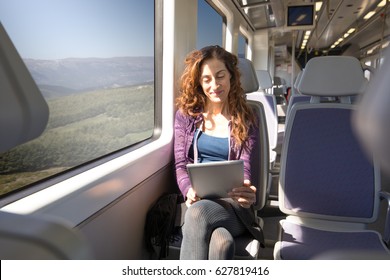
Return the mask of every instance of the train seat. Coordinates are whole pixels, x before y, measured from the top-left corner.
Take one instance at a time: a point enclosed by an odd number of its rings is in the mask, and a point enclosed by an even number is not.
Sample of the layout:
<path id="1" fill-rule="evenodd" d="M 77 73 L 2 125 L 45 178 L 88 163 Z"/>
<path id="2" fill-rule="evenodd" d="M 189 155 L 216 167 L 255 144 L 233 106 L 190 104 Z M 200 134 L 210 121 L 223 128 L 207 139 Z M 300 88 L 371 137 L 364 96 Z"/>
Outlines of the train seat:
<path id="1" fill-rule="evenodd" d="M 269 157 L 270 163 L 270 170 L 274 167 L 276 161 L 277 153 L 275 150 L 277 146 L 278 142 L 278 121 L 276 105 L 276 99 L 274 95 L 266 94 L 259 92 L 254 92 L 247 94 L 247 99 L 261 102 L 264 108 L 266 118 L 268 133 L 269 140 L 270 158 Z"/>
<path id="2" fill-rule="evenodd" d="M 286 92 L 286 83 L 284 79 L 280 77 L 276 76 L 274 77 L 273 86 L 273 94 L 276 95 L 284 96 L 284 95 Z"/>
<path id="3" fill-rule="evenodd" d="M 254 151 L 255 155 L 252 159 L 251 167 L 252 169 L 252 183 L 258 188 L 257 197 L 257 201 L 255 206 L 256 210 L 260 210 L 265 206 L 266 202 L 267 193 L 266 193 L 269 182 L 270 169 L 269 168 L 269 160 L 270 156 L 269 149 L 270 144 L 269 141 L 268 130 L 265 107 L 262 102 L 255 100 L 247 100 L 248 103 L 254 111 L 258 118 L 259 133 L 258 138 L 258 145 L 256 145 L 257 150 Z M 259 89 L 259 85 L 254 67 L 251 61 L 245 58 L 239 58 L 238 68 L 241 74 L 241 84 L 244 92 L 247 96 L 252 94 Z"/>
<path id="4" fill-rule="evenodd" d="M 356 130 L 359 136 L 361 137 L 363 145 L 368 152 L 375 152 L 379 161 L 380 161 L 381 169 L 390 177 L 390 149 L 388 143 L 388 139 L 390 139 L 390 128 L 389 124 L 390 116 L 390 93 L 390 81 L 387 74 L 390 73 L 390 48 L 385 54 L 384 61 L 371 80 L 365 93 L 357 104 L 358 108 L 353 119 Z"/>
<path id="5" fill-rule="evenodd" d="M 268 71 L 266 70 L 256 70 L 256 75 L 258 80 L 259 86 L 258 92 L 259 91 L 265 93 L 271 94 L 272 93 L 271 90 L 273 86 L 271 77 Z"/>
<path id="6" fill-rule="evenodd" d="M 261 102 L 263 105 L 266 117 L 267 126 L 269 139 L 270 157 L 270 168 L 272 169 L 275 163 L 277 155 L 276 149 L 278 142 L 278 120 L 276 102 L 276 98 L 274 95 L 266 93 L 266 90 L 272 88 L 272 81 L 268 71 L 264 70 L 256 70 L 256 75 L 259 81 L 259 87 L 258 91 L 252 92 L 246 95 L 248 100 L 253 100 Z"/>
<path id="7" fill-rule="evenodd" d="M 0 211 L 0 216 L 1 223 L 0 232 L 0 256 L 2 260 L 71 260 L 84 260 L 93 258 L 91 251 L 83 235 L 64 222 L 51 218 L 34 215 L 22 215 Z"/>
<path id="8" fill-rule="evenodd" d="M 304 70 L 303 68 L 303 70 L 299 72 L 295 80 L 292 88 L 292 92 L 288 99 L 288 102 L 286 111 L 286 115 L 285 124 L 287 121 L 289 112 L 291 111 L 291 107 L 297 102 L 303 102 L 310 101 L 310 98 L 311 97 L 302 95 L 300 91 L 299 90 L 299 84 L 301 80 Z"/>
<path id="9" fill-rule="evenodd" d="M 276 99 L 274 95 L 269 94 L 265 94 L 261 92 L 255 92 L 247 94 L 247 98 L 248 102 L 254 101 L 259 102 L 263 105 L 265 116 L 267 124 L 269 147 L 269 171 L 267 187 L 267 198 L 273 192 L 272 188 L 274 177 L 277 178 L 278 170 L 276 167 L 277 157 L 277 151 L 279 135 L 279 127 L 276 106 Z"/>
<path id="10" fill-rule="evenodd" d="M 286 126 L 285 142 L 282 150 L 279 186 L 279 209 L 288 216 L 280 222 L 280 236 L 274 248 L 274 259 L 306 259 L 323 258 L 327 259 L 352 258 L 389 258 L 390 254 L 386 244 L 388 236 L 383 237 L 375 230 L 367 229 L 367 225 L 376 221 L 381 197 L 388 199 L 380 190 L 380 174 L 378 166 L 374 158 L 366 156 L 352 128 L 351 116 L 357 105 L 350 103 L 350 96 L 364 93 L 366 81 L 359 61 L 352 57 L 338 57 L 328 56 L 313 58 L 307 64 L 299 88 L 303 94 L 312 96 L 310 103 L 298 103 L 291 108 L 290 118 Z M 340 97 L 341 103 L 320 103 L 320 97 Z"/>
<path id="11" fill-rule="evenodd" d="M 306 102 L 306 103 L 310 102 L 311 97 L 306 95 L 302 95 L 298 94 L 300 95 L 292 95 L 289 99 L 288 106 L 287 104 L 286 116 L 285 123 L 287 123 L 289 118 L 289 114 L 293 105 L 299 102 Z"/>
<path id="12" fill-rule="evenodd" d="M 265 117 L 267 125 L 268 140 L 269 152 L 269 169 L 267 187 L 267 196 L 268 198 L 272 184 L 272 170 L 275 165 L 277 154 L 276 150 L 278 143 L 278 127 L 279 127 L 277 110 L 276 105 L 276 97 L 272 94 L 268 94 L 266 91 L 272 89 L 272 85 L 273 87 L 271 76 L 267 70 L 257 70 L 255 71 L 259 86 L 258 90 L 253 91 L 254 88 L 246 89 L 244 85 L 243 89 L 247 92 L 246 96 L 248 101 L 250 100 L 261 103 L 264 109 Z M 251 62 L 247 60 L 243 60 L 242 64 L 248 63 L 247 64 L 251 65 Z M 244 74 L 248 77 L 252 77 L 252 74 Z M 247 70 L 242 70 L 243 73 L 248 72 Z"/>
<path id="13" fill-rule="evenodd" d="M 0 143 L 0 153 L 4 152 L 16 146 L 31 140 L 39 136 L 45 130 L 49 116 L 49 109 L 46 102 L 18 53 L 0 22 L 0 41 L 2 42 L 0 46 L 0 128 L 2 132 Z"/>
<path id="14" fill-rule="evenodd" d="M 278 155 L 280 151 L 283 144 L 284 132 L 284 124 L 279 124 L 278 112 L 277 103 L 276 96 L 272 94 L 268 94 L 272 88 L 272 80 L 270 75 L 267 70 L 256 70 L 256 74 L 259 81 L 260 86 L 258 91 L 247 94 L 247 99 L 260 101 L 263 105 L 265 111 L 266 117 L 269 140 L 270 158 L 270 174 L 269 178 L 267 195 L 273 199 L 277 196 L 277 185 L 272 182 L 277 182 L 279 173 L 279 168 L 278 166 L 279 162 Z"/>
<path id="15" fill-rule="evenodd" d="M 46 102 L 14 46 L 0 23 L 0 79 L 0 129 L 2 133 L 0 144 L 0 153 L 4 152 L 41 135 L 47 125 L 49 114 L 49 109 Z M 86 243 L 80 233 L 61 221 L 50 219 L 35 215 L 26 215 L 10 213 L 0 211 L 0 256 L 2 260 L 15 259 L 88 259 L 92 256 Z"/>
<path id="16" fill-rule="evenodd" d="M 263 103 L 255 100 L 247 100 L 248 103 L 257 116 L 259 123 L 258 143 L 255 147 L 254 153 L 251 164 L 252 183 L 257 189 L 257 198 L 254 207 L 256 212 L 262 209 L 266 203 L 268 195 L 270 178 L 269 163 L 269 139 L 265 109 Z M 239 58 L 238 66 L 241 74 L 241 84 L 245 94 L 250 94 L 259 90 L 259 84 L 255 70 L 251 61 L 244 58 Z M 259 242 L 248 234 L 235 238 L 236 248 L 235 259 L 256 259 L 260 248 Z M 263 227 L 263 220 L 259 217 L 257 217 L 259 224 Z"/>
<path id="17" fill-rule="evenodd" d="M 294 104 L 301 102 L 305 103 L 309 103 L 311 100 L 311 96 L 305 95 L 292 95 L 289 100 L 289 101 L 286 112 L 286 118 L 285 122 L 287 123 L 288 122 L 289 114 L 291 110 L 292 106 L 294 106 Z M 325 102 L 323 103 L 332 102 L 339 102 L 339 100 L 337 98 L 333 97 L 321 97 L 320 100 L 320 102 Z M 355 99 L 357 99 L 356 95 L 350 97 L 352 103 Z"/>
<path id="18" fill-rule="evenodd" d="M 304 70 L 303 68 L 303 70 L 299 72 L 294 82 L 293 86 L 292 95 L 301 95 L 301 93 L 299 91 L 299 84 L 301 80 Z"/>

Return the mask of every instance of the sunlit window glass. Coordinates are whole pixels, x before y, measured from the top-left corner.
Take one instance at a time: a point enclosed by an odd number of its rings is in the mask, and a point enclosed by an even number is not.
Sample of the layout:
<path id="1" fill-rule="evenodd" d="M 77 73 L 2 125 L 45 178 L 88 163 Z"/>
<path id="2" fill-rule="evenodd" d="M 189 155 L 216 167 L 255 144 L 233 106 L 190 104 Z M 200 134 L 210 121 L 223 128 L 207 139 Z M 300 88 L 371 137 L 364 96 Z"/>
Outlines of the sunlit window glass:
<path id="1" fill-rule="evenodd" d="M 222 43 L 223 34 L 222 36 L 223 30 L 223 19 L 220 14 L 216 11 L 204 0 L 198 0 L 198 15 L 197 38 L 197 49 L 199 49 L 209 45 L 218 45 L 223 47 L 223 41 Z"/>
<path id="2" fill-rule="evenodd" d="M 49 106 L 50 114 L 48 125 L 43 134 L 38 138 L 6 152 L 0 154 L 0 195 L 95 160 L 149 138 L 153 135 L 154 125 L 154 0 L 36 0 L 32 1 L 18 0 L 1 0 L 0 5 L 0 20 L 21 56 Z"/>
<path id="3" fill-rule="evenodd" d="M 238 47 L 238 56 L 244 58 L 246 58 L 247 44 L 247 39 L 241 34 L 239 34 Z"/>

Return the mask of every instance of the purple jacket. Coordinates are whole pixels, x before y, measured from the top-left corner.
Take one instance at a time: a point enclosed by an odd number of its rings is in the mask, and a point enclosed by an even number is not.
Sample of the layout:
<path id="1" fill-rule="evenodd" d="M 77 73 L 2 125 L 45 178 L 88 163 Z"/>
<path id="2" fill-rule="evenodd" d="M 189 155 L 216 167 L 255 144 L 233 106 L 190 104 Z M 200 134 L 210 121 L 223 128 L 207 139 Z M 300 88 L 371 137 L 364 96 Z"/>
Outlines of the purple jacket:
<path id="1" fill-rule="evenodd" d="M 184 199 L 186 199 L 186 195 L 191 186 L 186 167 L 187 163 L 193 163 L 194 159 L 189 156 L 189 152 L 195 133 L 197 126 L 197 124 L 203 121 L 203 115 L 201 114 L 197 117 L 186 116 L 178 110 L 175 117 L 175 124 L 174 147 L 175 165 L 177 182 L 180 190 L 183 195 Z M 252 152 L 252 149 L 256 142 L 258 133 L 257 129 L 253 125 L 249 131 L 249 136 L 245 148 L 241 147 L 236 148 L 234 138 L 230 135 L 230 145 L 229 160 L 236 160 L 240 159 L 244 161 L 244 178 L 250 180 L 251 176 L 251 169 L 250 165 Z M 261 227 L 258 225 L 253 207 L 249 208 L 243 208 L 235 203 L 230 203 L 237 215 L 246 227 L 253 237 L 260 241 L 259 242 L 264 249 L 264 237 Z"/>
<path id="2" fill-rule="evenodd" d="M 187 171 L 186 166 L 189 163 L 193 163 L 194 159 L 189 156 L 189 151 L 197 128 L 197 124 L 203 121 L 203 116 L 201 113 L 198 117 L 193 117 L 185 115 L 178 110 L 175 116 L 175 122 L 174 126 L 175 130 L 174 141 L 174 146 L 175 166 L 177 183 L 181 192 L 185 198 L 188 191 L 191 187 L 191 185 Z M 230 145 L 229 160 L 236 160 L 240 159 L 244 161 L 244 178 L 251 180 L 251 169 L 250 165 L 251 157 L 251 153 L 254 143 L 256 143 L 258 133 L 256 127 L 252 126 L 249 131 L 249 139 L 248 137 L 246 148 L 240 147 L 236 148 L 234 137 L 230 136 Z"/>

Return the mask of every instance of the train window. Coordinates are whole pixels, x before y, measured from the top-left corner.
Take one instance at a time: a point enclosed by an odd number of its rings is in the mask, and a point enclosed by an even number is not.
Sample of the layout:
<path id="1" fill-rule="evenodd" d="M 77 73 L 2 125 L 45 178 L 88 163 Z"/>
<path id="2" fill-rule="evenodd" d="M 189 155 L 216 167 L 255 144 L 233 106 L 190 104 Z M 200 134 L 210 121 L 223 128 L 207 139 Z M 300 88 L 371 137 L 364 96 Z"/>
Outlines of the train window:
<path id="1" fill-rule="evenodd" d="M 0 196 L 4 194 L 98 159 L 102 159 L 106 156 L 152 137 L 155 125 L 154 108 L 155 93 L 154 80 L 154 47 L 155 41 L 154 34 L 154 0 L 139 1 L 135 0 L 61 0 L 57 1 L 43 0 L 28 1 L 20 0 L 1 0 L 0 5 L 0 20 L 49 105 L 50 115 L 48 124 L 43 134 L 38 138 L 6 152 L 0 154 Z"/>
<path id="2" fill-rule="evenodd" d="M 364 75 L 367 80 L 370 80 L 371 74 L 369 71 L 364 71 Z M 371 65 L 372 67 L 371 62 L 372 61 L 368 61 L 364 62 L 365 65 L 370 67 Z"/>
<path id="3" fill-rule="evenodd" d="M 223 31 L 224 21 L 222 16 L 212 7 L 204 0 L 198 0 L 198 11 L 197 42 L 197 50 L 205 46 L 212 45 L 216 45 L 223 46 Z"/>
<path id="4" fill-rule="evenodd" d="M 244 58 L 246 58 L 247 50 L 247 45 L 248 45 L 246 37 L 244 37 L 240 32 L 238 39 L 238 56 Z"/>
<path id="5" fill-rule="evenodd" d="M 378 58 L 376 62 L 377 68 L 381 67 L 383 65 L 385 58 L 383 57 L 379 57 L 381 58 Z"/>

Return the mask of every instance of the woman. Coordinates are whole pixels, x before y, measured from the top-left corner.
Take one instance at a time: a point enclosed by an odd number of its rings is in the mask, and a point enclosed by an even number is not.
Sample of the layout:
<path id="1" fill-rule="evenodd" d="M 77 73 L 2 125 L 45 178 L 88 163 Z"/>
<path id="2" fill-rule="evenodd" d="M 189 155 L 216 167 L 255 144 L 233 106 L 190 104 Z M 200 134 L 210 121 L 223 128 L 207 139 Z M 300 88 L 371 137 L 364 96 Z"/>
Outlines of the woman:
<path id="1" fill-rule="evenodd" d="M 177 183 L 189 207 L 185 215 L 180 259 L 232 259 L 234 255 L 234 237 L 249 231 L 253 236 L 261 241 L 262 237 L 259 227 L 255 227 L 255 217 L 252 205 L 256 199 L 256 188 L 250 183 L 250 160 L 252 148 L 256 141 L 257 133 L 255 118 L 246 103 L 243 91 L 240 84 L 240 76 L 237 66 L 238 61 L 237 57 L 218 46 L 211 46 L 191 52 L 186 58 L 185 63 L 186 67 L 181 78 L 180 95 L 177 99 L 178 110 L 175 117 L 175 141 L 174 148 Z M 244 175 L 245 179 L 242 185 L 235 188 L 229 193 L 229 198 L 212 200 L 200 200 L 190 182 L 186 167 L 187 163 L 221 160 L 239 160 L 244 160 Z"/>

